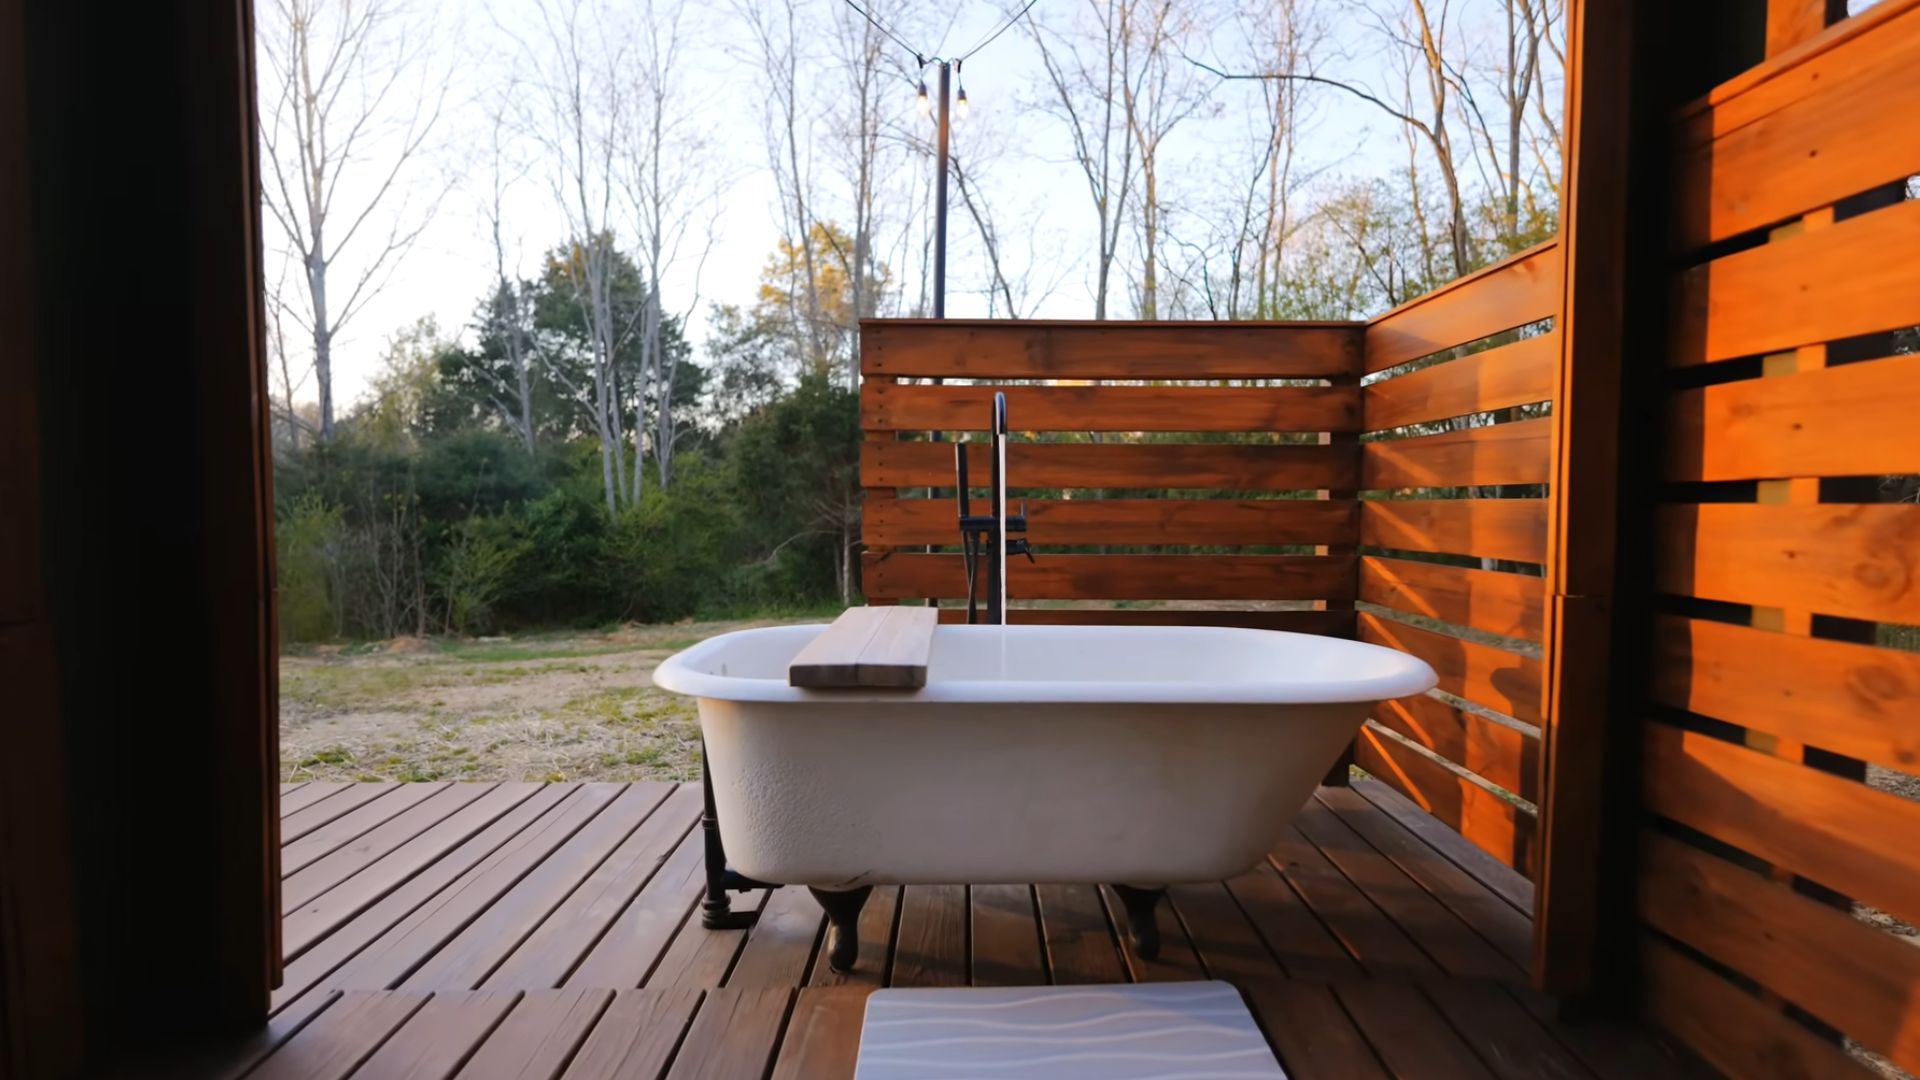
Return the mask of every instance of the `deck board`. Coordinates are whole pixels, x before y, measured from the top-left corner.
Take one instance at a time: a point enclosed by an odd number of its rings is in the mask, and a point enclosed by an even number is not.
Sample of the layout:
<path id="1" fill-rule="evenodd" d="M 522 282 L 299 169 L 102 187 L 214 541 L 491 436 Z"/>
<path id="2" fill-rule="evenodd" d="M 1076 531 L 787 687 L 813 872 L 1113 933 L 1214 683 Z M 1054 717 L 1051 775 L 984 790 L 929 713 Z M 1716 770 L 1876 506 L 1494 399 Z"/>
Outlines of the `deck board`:
<path id="1" fill-rule="evenodd" d="M 580 1077 L 773 1077 L 777 1080 L 851 1077 L 867 993 L 880 986 L 1039 985 L 1220 978 L 1239 986 L 1292 1080 L 1355 1077 L 1544 1077 L 1583 1080 L 1687 1073 L 1667 1048 L 1644 1030 L 1603 1022 L 1567 1026 L 1525 983 L 1529 885 L 1376 784 L 1320 792 L 1264 863 L 1225 883 L 1176 886 L 1160 909 L 1162 955 L 1147 963 L 1123 947 L 1125 914 L 1111 890 L 1089 884 L 877 887 L 862 916 L 861 956 L 854 972 L 832 973 L 821 954 L 825 918 L 803 888 L 738 894 L 735 909 L 762 912 L 752 930 L 705 931 L 699 921 L 703 861 L 697 786 L 478 784 L 419 790 L 313 782 L 287 788 L 287 811 L 325 851 L 286 875 L 303 896 L 286 917 L 289 964 L 270 1027 L 220 1046 L 193 1075 L 282 1078 L 411 1076 L 487 1080 L 559 1080 Z"/>

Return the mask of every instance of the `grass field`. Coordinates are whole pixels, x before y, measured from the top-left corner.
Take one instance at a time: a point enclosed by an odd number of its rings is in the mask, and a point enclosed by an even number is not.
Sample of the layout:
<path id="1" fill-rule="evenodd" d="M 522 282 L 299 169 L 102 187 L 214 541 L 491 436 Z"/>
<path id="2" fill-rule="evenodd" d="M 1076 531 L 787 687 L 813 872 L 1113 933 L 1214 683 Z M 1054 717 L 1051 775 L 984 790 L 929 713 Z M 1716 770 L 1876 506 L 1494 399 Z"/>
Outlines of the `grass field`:
<path id="1" fill-rule="evenodd" d="M 623 627 L 610 632 L 444 641 L 416 639 L 304 650 L 281 660 L 281 779 L 362 781 L 691 779 L 697 776 L 698 732 L 693 703 L 653 687 L 650 674 L 667 655 L 729 629 L 808 619 L 764 620 Z"/>

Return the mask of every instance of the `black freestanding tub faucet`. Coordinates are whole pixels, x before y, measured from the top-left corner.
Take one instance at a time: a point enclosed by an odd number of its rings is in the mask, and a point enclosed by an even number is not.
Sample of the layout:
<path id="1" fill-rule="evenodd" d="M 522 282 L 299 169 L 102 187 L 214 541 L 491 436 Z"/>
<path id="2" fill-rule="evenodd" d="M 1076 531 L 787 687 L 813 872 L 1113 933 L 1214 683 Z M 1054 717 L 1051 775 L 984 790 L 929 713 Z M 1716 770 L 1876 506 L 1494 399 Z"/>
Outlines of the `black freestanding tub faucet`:
<path id="1" fill-rule="evenodd" d="M 970 510 L 969 473 L 966 444 L 960 441 L 955 444 L 959 522 L 965 558 L 968 595 L 967 620 L 970 624 L 981 622 L 978 611 L 979 557 L 988 554 L 985 623 L 995 625 L 1007 624 L 1007 558 L 1016 553 L 1034 559 L 1026 536 L 1027 522 L 1024 500 L 1019 515 L 1008 515 L 1006 450 L 1008 433 L 1007 401 L 1004 392 L 995 392 L 990 432 L 991 506 L 989 514 L 975 515 Z"/>

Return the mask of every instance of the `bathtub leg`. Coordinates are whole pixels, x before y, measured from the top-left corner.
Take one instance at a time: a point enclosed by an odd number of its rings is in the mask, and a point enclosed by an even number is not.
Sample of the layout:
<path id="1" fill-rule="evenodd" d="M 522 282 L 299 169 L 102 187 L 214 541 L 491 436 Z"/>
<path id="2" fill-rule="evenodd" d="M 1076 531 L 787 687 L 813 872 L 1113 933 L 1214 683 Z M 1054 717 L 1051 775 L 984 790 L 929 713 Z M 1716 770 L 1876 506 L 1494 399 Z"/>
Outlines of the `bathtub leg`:
<path id="1" fill-rule="evenodd" d="M 1121 900 L 1128 918 L 1129 940 L 1135 954 L 1142 959 L 1150 961 L 1157 958 L 1161 941 L 1156 914 L 1157 905 L 1166 892 L 1165 888 L 1145 888 L 1116 884 L 1111 887 Z"/>
<path id="2" fill-rule="evenodd" d="M 701 824 L 704 852 L 706 886 L 702 909 L 701 925 L 707 930 L 744 929 L 753 925 L 757 918 L 758 911 L 735 912 L 731 908 L 729 892 L 773 887 L 747 879 L 728 868 L 718 825 L 711 779 L 706 775 L 703 764 L 703 788 L 704 802 Z M 702 746 L 704 764 L 704 740 Z"/>
<path id="3" fill-rule="evenodd" d="M 828 958 L 831 969 L 836 972 L 845 973 L 851 971 L 857 959 L 859 947 L 858 930 L 859 917 L 872 891 L 872 885 L 844 891 L 832 891 L 809 887 L 809 891 L 826 913 L 829 924 L 827 939 Z"/>

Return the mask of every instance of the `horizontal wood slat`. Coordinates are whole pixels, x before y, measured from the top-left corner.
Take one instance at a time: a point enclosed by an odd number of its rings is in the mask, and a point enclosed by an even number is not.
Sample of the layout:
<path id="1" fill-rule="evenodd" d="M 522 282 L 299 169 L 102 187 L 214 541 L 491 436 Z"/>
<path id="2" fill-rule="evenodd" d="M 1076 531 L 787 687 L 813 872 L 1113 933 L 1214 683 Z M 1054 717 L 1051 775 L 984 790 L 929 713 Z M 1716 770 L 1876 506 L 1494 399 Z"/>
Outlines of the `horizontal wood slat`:
<path id="1" fill-rule="evenodd" d="M 1039 608 L 1014 608 L 1009 609 L 1009 622 L 1020 625 L 1216 626 L 1252 628 L 1348 637 L 1352 637 L 1354 614 L 1351 610 L 1258 610 Z M 940 622 L 944 624 L 965 623 L 965 607 L 944 607 L 939 609 Z"/>
<path id="2" fill-rule="evenodd" d="M 1540 577 L 1495 571 L 1484 571 L 1397 559 L 1368 556 L 1360 559 L 1359 600 L 1508 637 L 1540 641 L 1544 623 L 1544 582 Z"/>
<path id="3" fill-rule="evenodd" d="M 1364 612 L 1356 617 L 1357 636 L 1363 641 L 1407 652 L 1429 663 L 1439 677 L 1439 689 L 1536 726 L 1540 723 L 1541 699 L 1541 660 L 1397 622 Z"/>
<path id="4" fill-rule="evenodd" d="M 1471 428 L 1426 436 L 1362 443 L 1360 487 L 1367 490 L 1482 485 L 1531 484 L 1547 482 L 1550 470 L 1551 422 L 1545 418 Z"/>
<path id="5" fill-rule="evenodd" d="M 1015 442 L 1008 446 L 1008 469 L 1014 490 L 1056 487 L 1131 489 L 1209 489 L 1274 491 L 1355 488 L 1357 472 L 1351 446 L 1327 445 L 1164 444 L 1070 444 Z M 951 443 L 868 441 L 862 444 L 861 481 L 865 487 L 951 487 L 955 480 L 954 451 Z M 985 443 L 968 443 L 970 476 L 984 484 L 989 474 L 989 455 Z"/>
<path id="6" fill-rule="evenodd" d="M 1677 280 L 1669 363 L 1686 366 L 1772 352 L 1920 323 L 1920 263 L 1905 256 L 1920 247 L 1920 201 L 1909 201 L 1713 260 L 1683 272 Z"/>
<path id="7" fill-rule="evenodd" d="M 1738 625 L 1662 615 L 1653 620 L 1651 650 L 1651 700 L 1658 704 L 1737 724 L 1785 739 L 1910 772 L 1920 770 L 1920 654 L 1767 631 Z"/>
<path id="8" fill-rule="evenodd" d="M 1855 782 L 1705 735 L 1656 723 L 1647 725 L 1644 738 L 1643 795 L 1647 809 L 1910 922 L 1920 922 L 1920 846 L 1912 842 L 1920 833 L 1920 804 Z"/>
<path id="9" fill-rule="evenodd" d="M 1028 536 L 1036 546 L 1105 544 L 1246 545 L 1337 544 L 1351 542 L 1359 506 L 1351 500 L 1263 499 L 1042 499 L 1027 502 Z M 957 505 L 951 499 L 877 500 L 866 507 L 862 531 L 867 545 L 958 544 Z"/>
<path id="10" fill-rule="evenodd" d="M 1560 309 L 1562 261 L 1557 241 L 1549 241 L 1404 304 L 1366 325 L 1364 367 L 1367 372 L 1382 370 L 1533 322 L 1556 317 Z"/>
<path id="11" fill-rule="evenodd" d="M 1400 550 L 1465 555 L 1541 564 L 1545 556 L 1547 524 L 1547 501 L 1538 499 L 1380 500 L 1363 501 L 1360 511 L 1360 542 L 1365 545 Z"/>
<path id="12" fill-rule="evenodd" d="M 1696 1052 L 1723 1075 L 1758 1080 L 1872 1080 L 1877 1076 L 1840 1049 L 1784 1015 L 1775 1004 L 1765 1002 L 1661 941 L 1648 935 L 1641 948 L 1641 1012 Z"/>
<path id="13" fill-rule="evenodd" d="M 1381 430 L 1544 401 L 1553 396 L 1560 351 L 1560 337 L 1555 331 L 1368 384 L 1362 388 L 1363 412 L 1366 430 Z"/>
<path id="14" fill-rule="evenodd" d="M 1915 437 L 1914 422 L 1920 415 L 1920 356 L 1906 356 L 1821 368 L 1793 374 L 1728 383 L 1676 393 L 1669 407 L 1668 443 L 1663 458 L 1665 479 L 1682 482 L 1920 472 L 1920 438 Z"/>
<path id="15" fill-rule="evenodd" d="M 1225 387 L 1080 385 L 1074 386 L 909 385 L 875 380 L 862 388 L 862 424 L 866 429 L 980 431 L 990 429 L 995 392 L 1007 394 L 1009 421 L 1015 431 L 1184 432 L 1352 432 L 1360 429 L 1360 389 L 1357 385 L 1271 387 L 1249 386 Z"/>
<path id="16" fill-rule="evenodd" d="M 1534 864 L 1537 823 L 1534 815 L 1370 727 L 1362 727 L 1355 745 L 1355 762 L 1363 769 L 1401 792 L 1421 808 L 1506 865 L 1532 877 Z"/>
<path id="17" fill-rule="evenodd" d="M 1496 785 L 1531 801 L 1538 801 L 1538 737 L 1458 707 L 1433 696 L 1423 695 L 1380 703 L 1371 714 L 1374 721 Z"/>
<path id="18" fill-rule="evenodd" d="M 1913 74 L 1920 66 L 1920 12 L 1907 12 L 1870 34 L 1853 34 L 1808 62 L 1697 112 L 1680 128 L 1682 145 L 1675 168 L 1675 249 L 1692 249 L 1771 224 L 1920 171 L 1920 83 Z"/>
<path id="19" fill-rule="evenodd" d="M 1356 375 L 1361 356 L 1361 324 L 1290 324 L 968 320 L 868 320 L 861 323 L 862 370 L 865 374 L 917 377 L 1095 379 L 1314 378 Z"/>
<path id="20" fill-rule="evenodd" d="M 1920 504 L 1813 504 L 1805 505 L 1707 504 L 1663 506 L 1656 513 L 1656 588 L 1668 593 L 1862 619 L 1907 623 L 1920 622 Z"/>
<path id="21" fill-rule="evenodd" d="M 1009 563 L 1009 596 L 1020 599 L 1259 600 L 1351 599 L 1355 591 L 1355 568 L 1351 560 L 1330 556 L 1046 555 L 1033 563 L 1018 558 Z M 864 593 L 872 599 L 965 598 L 966 586 L 963 555 L 895 553 L 867 558 L 863 568 Z"/>
<path id="22" fill-rule="evenodd" d="M 1786 886 L 1669 837 L 1646 831 L 1640 839 L 1639 911 L 1648 925 L 1745 975 L 1909 1071 L 1920 1069 L 1920 949 Z"/>

